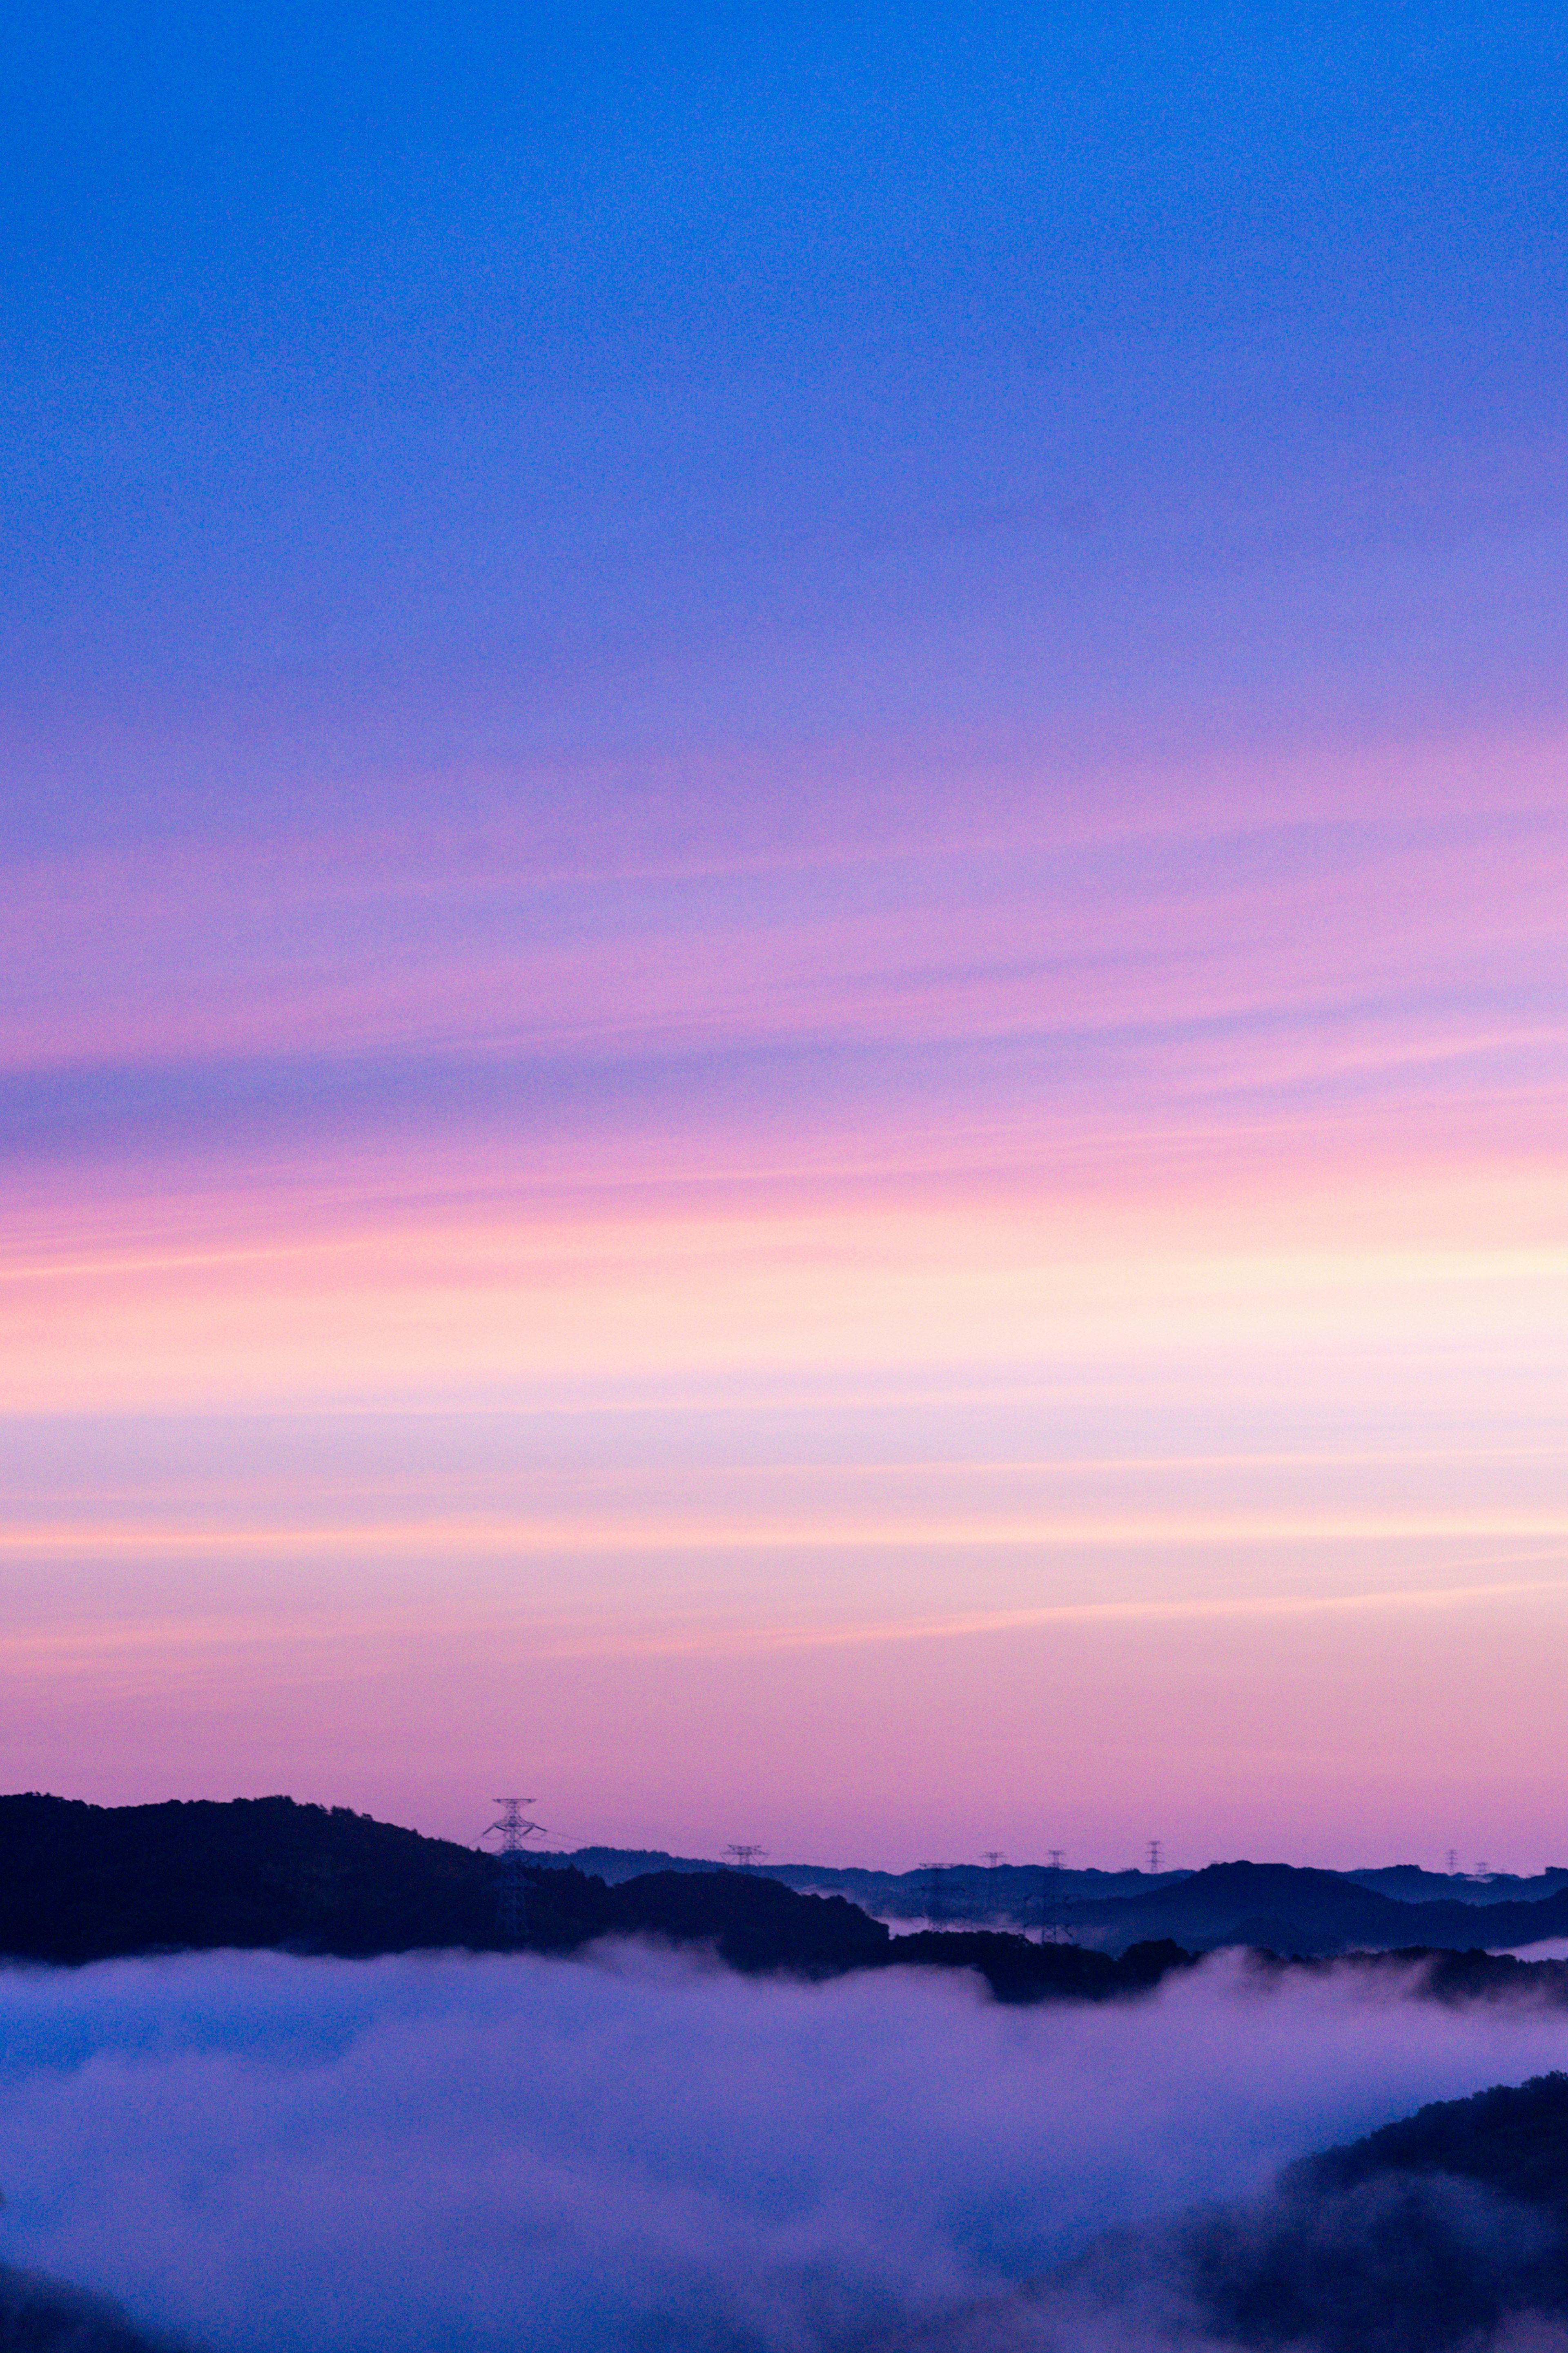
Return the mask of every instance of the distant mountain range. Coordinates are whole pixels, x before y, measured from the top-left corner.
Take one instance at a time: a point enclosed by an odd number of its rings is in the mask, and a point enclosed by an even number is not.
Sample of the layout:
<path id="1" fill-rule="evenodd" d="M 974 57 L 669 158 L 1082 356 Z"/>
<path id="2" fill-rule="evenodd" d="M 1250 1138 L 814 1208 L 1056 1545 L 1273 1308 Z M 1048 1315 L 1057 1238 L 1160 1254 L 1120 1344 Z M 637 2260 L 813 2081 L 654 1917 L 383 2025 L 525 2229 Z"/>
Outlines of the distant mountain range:
<path id="1" fill-rule="evenodd" d="M 1237 1944 L 1319 1957 L 1355 1950 L 1389 1951 L 1417 1945 L 1441 1949 L 1499 1948 L 1568 1936 L 1568 1869 L 1552 1868 L 1531 1879 L 1498 1875 L 1487 1880 L 1429 1873 L 1411 1864 L 1336 1873 L 1240 1862 L 1167 1873 L 1049 1871 L 1048 1867 L 960 1865 L 899 1874 L 800 1864 L 764 1865 L 760 1872 L 800 1892 L 840 1893 L 882 1920 L 1011 1924 L 1026 1928 L 1049 1921 L 1084 1945 L 1117 1954 L 1140 1942 L 1170 1940 L 1195 1952 Z M 567 1863 L 616 1884 L 648 1873 L 712 1873 L 713 1862 L 637 1851 L 593 1847 L 542 1862 Z"/>
<path id="2" fill-rule="evenodd" d="M 987 1919 L 1037 1911 L 1041 1894 L 1074 1905 L 1144 1894 L 1200 1875 L 1190 1868 L 1152 1874 L 1134 1868 L 1119 1871 L 1054 1869 L 1043 1864 L 947 1863 L 896 1873 L 850 1866 L 763 1862 L 751 1868 L 802 1892 L 838 1893 L 884 1918 L 929 1918 L 932 1898 L 954 1918 Z M 1537 1901 L 1568 1889 L 1568 1867 L 1552 1867 L 1535 1875 L 1437 1873 L 1410 1863 L 1327 1873 L 1404 1903 L 1456 1902 L 1474 1905 Z M 570 1864 L 613 1883 L 655 1872 L 704 1873 L 737 1866 L 713 1859 L 681 1856 L 663 1851 L 595 1846 L 541 1855 L 540 1861 Z"/>
<path id="3" fill-rule="evenodd" d="M 1117 1872 L 1053 1870 L 1044 1865 L 952 1864 L 898 1873 L 852 1867 L 770 1862 L 754 1866 L 753 1875 L 770 1877 L 802 1893 L 838 1894 L 885 1920 L 948 1918 L 973 1922 L 1037 1918 L 1042 1897 L 1057 1902 L 1129 1895 L 1180 1881 L 1187 1873 L 1151 1875 L 1133 1869 Z M 597 1846 L 541 1856 L 542 1862 L 569 1864 L 615 1883 L 652 1873 L 704 1873 L 733 1865 L 665 1852 Z"/>
<path id="4" fill-rule="evenodd" d="M 1415 1946 L 1447 1950 L 1519 1947 L 1568 1936 L 1568 1885 L 1531 1901 L 1494 1901 L 1480 1909 L 1465 1900 L 1401 1901 L 1345 1874 L 1237 1862 L 1214 1864 L 1178 1883 L 1121 1898 L 1079 1903 L 1069 1914 L 1081 1938 L 1112 1953 L 1152 1937 L 1169 1937 L 1195 1951 L 1241 1944 L 1294 1955 L 1327 1956 L 1353 1951 L 1385 1951 Z"/>
<path id="5" fill-rule="evenodd" d="M 890 1937 L 887 1922 L 900 1914 L 850 1900 L 845 1887 L 878 1875 L 791 1866 L 763 1873 L 609 1849 L 529 1860 L 526 1945 L 538 1951 L 568 1952 L 608 1933 L 711 1944 L 740 1968 L 789 1968 L 806 1974 L 900 1964 L 978 1968 L 1009 1999 L 1052 1991 L 1098 1994 L 1151 1981 L 1148 1948 L 1159 1949 L 1161 1968 L 1223 1946 L 1240 1945 L 1310 1958 L 1421 1949 L 1463 1954 L 1568 1936 L 1568 1882 L 1533 1900 L 1402 1901 L 1352 1875 L 1237 1862 L 1165 1876 L 1033 1871 L 1037 1921 L 1052 1924 L 1050 1942 L 1026 1942 L 1028 1869 L 942 1873 L 935 1888 L 909 1873 L 897 1883 L 907 1900 L 923 1891 L 926 1929 Z M 501 1947 L 496 1857 L 342 1810 L 297 1805 L 286 1798 L 105 1809 L 35 1794 L 0 1798 L 0 1957 L 68 1963 L 156 1950 L 271 1947 L 351 1956 L 440 1947 Z"/>

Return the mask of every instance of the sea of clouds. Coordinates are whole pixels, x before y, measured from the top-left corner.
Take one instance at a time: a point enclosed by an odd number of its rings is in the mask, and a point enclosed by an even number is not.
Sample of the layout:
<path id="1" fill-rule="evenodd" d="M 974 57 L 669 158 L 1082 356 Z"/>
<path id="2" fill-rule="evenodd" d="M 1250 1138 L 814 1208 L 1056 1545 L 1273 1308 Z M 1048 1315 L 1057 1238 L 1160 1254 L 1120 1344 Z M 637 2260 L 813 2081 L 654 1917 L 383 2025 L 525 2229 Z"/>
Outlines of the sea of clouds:
<path id="1" fill-rule="evenodd" d="M 1132 2004 L 1002 2009 L 967 1978 L 899 1970 L 813 1987 L 752 1979 L 632 1947 L 579 1960 L 437 1956 L 341 1963 L 267 1954 L 184 1957 L 60 1971 L 0 1970 L 0 2258 L 113 2295 L 147 2326 L 178 2330 L 212 2353 L 805 2353 L 927 2325 L 1077 2253 L 1100 2232 L 1259 2189 L 1280 2163 L 1443 2098 L 1568 2064 L 1568 2013 L 1526 2005 L 1445 2008 L 1342 1972 L 1261 1980 L 1225 1956 Z"/>

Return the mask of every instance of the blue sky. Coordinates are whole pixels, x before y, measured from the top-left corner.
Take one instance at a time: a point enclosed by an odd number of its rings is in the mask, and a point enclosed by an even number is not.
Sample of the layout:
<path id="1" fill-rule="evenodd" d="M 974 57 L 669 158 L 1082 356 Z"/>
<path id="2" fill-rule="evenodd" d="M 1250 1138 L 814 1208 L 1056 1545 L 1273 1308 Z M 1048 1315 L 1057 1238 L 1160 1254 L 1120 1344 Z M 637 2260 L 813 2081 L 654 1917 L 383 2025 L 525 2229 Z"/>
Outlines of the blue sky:
<path id="1" fill-rule="evenodd" d="M 1551 704 L 1563 649 L 1551 574 L 1561 501 L 1564 28 L 1550 10 L 1051 11 L 484 8 L 62 10 L 36 17 L 10 53 L 4 226 L 10 256 L 6 636 L 23 827 L 268 824 L 293 801 L 398 793 L 410 757 L 499 763 L 500 795 L 527 794 L 529 768 L 939 733 L 1158 749 L 1394 729 Z"/>

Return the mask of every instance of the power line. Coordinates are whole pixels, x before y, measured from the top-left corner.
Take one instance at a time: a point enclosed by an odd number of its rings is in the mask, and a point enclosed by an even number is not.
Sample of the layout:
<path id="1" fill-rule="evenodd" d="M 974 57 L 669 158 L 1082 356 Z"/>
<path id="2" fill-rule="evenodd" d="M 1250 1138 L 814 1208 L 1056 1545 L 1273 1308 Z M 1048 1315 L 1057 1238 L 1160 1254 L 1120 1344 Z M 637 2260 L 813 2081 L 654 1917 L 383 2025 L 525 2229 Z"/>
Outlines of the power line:
<path id="1" fill-rule="evenodd" d="M 1157 1838 L 1149 1840 L 1147 1848 L 1148 1870 L 1151 1874 L 1159 1875 L 1162 1866 L 1163 1841 Z"/>
<path id="2" fill-rule="evenodd" d="M 724 1850 L 726 1855 L 733 1859 L 736 1867 L 742 1872 L 750 1872 L 754 1865 L 767 1857 L 768 1850 L 760 1844 L 750 1842 L 731 1842 Z"/>

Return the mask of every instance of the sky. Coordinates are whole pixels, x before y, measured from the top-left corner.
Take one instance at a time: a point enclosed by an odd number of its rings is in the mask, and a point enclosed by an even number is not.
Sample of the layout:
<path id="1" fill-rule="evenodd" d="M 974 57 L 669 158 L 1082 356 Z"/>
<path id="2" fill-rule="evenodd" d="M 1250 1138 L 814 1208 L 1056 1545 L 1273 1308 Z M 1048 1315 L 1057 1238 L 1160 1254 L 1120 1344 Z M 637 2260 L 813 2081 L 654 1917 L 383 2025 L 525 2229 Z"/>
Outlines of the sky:
<path id="1" fill-rule="evenodd" d="M 0 1783 L 111 1801 L 288 1791 L 477 1841 L 501 1790 L 528 1793 L 552 1840 L 906 1866 L 982 1852 L 1124 1867 L 1158 1836 L 1168 1861 L 1563 1862 L 1559 1666 L 1568 1623 L 1564 601 L 1565 22 L 1538 6 L 1051 7 L 68 5 L 17 24 L 3 75 L 0 673 Z"/>

